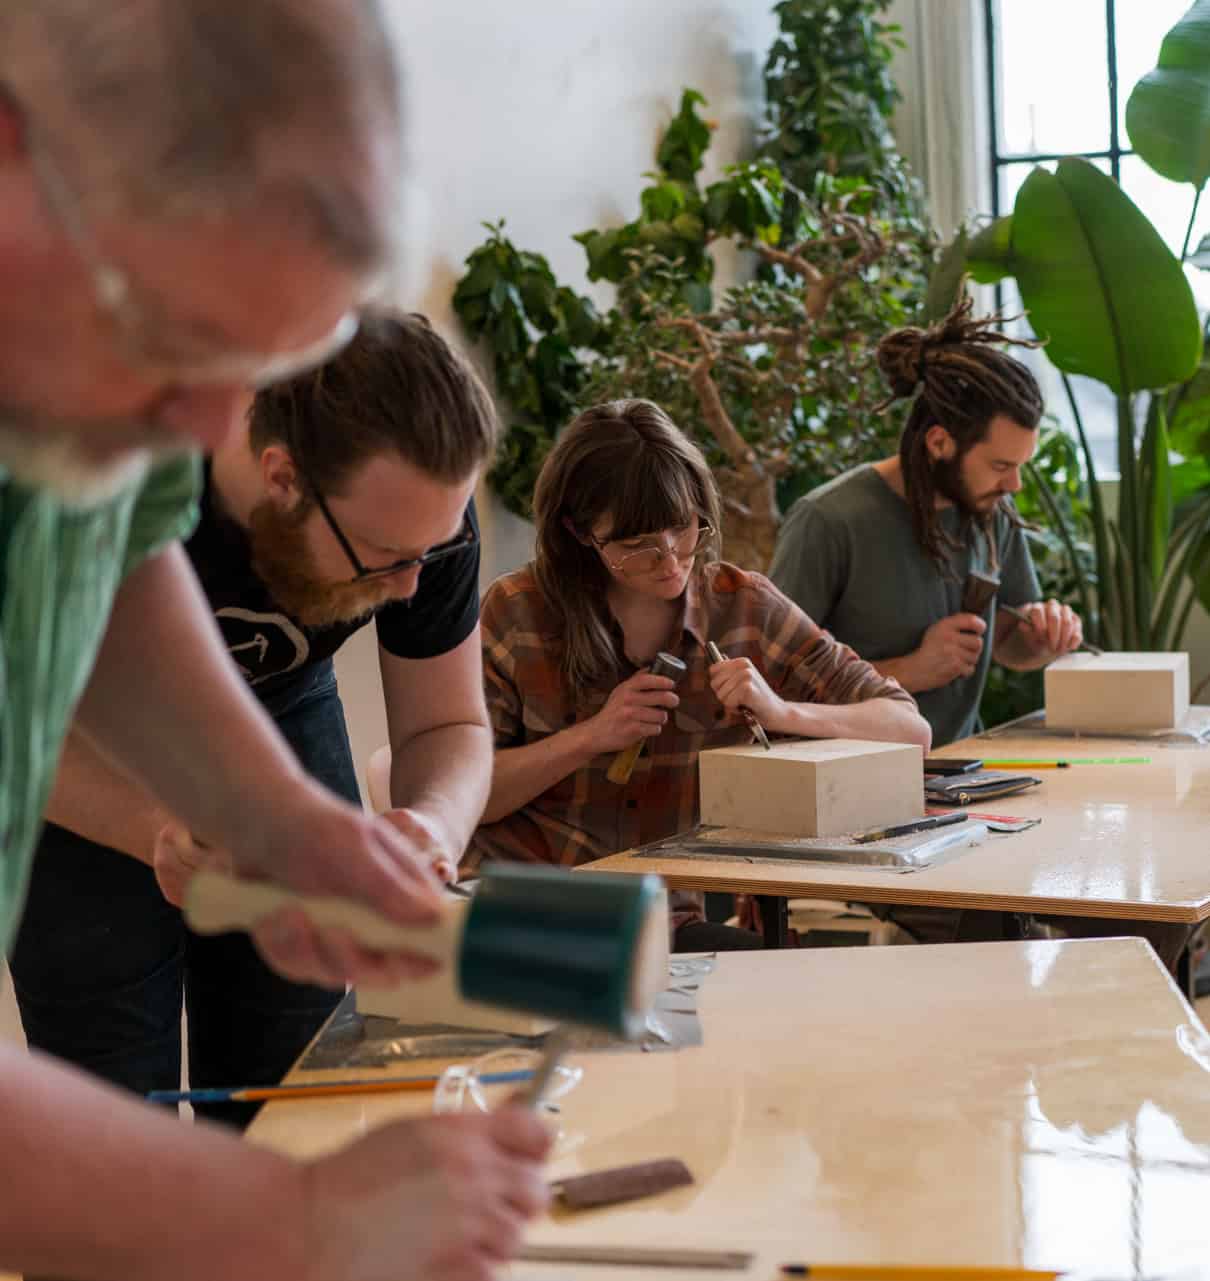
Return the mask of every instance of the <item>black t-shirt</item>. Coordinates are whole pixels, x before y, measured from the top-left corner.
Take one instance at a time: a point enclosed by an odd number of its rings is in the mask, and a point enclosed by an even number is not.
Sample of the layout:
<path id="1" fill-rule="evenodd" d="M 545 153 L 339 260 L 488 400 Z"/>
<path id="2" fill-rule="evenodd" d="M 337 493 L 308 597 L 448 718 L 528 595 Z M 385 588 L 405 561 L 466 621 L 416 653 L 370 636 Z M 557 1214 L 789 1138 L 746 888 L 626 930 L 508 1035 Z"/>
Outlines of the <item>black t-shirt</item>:
<path id="1" fill-rule="evenodd" d="M 432 658 L 453 650 L 471 634 L 478 620 L 479 544 L 423 568 L 416 595 L 409 601 L 393 602 L 358 620 L 312 630 L 283 613 L 251 566 L 247 533 L 218 507 L 207 465 L 198 527 L 185 546 L 227 644 L 228 652 L 258 695 L 265 697 L 289 686 L 311 667 L 331 657 L 347 638 L 374 618 L 380 645 L 389 653 L 407 659 Z M 466 513 L 477 533 L 479 529 L 473 500 Z"/>

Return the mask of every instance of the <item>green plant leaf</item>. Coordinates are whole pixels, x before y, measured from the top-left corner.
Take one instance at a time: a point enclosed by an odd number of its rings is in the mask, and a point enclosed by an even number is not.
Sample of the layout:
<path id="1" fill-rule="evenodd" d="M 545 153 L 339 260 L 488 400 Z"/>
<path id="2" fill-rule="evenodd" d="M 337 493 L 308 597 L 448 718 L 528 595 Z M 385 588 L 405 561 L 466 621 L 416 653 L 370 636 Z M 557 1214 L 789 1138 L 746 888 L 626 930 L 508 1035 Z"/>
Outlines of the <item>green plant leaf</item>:
<path id="1" fill-rule="evenodd" d="M 1172 450 L 1187 460 L 1210 458 L 1210 362 L 1203 361 L 1194 375 L 1175 391 L 1170 406 L 1169 436 Z"/>
<path id="2" fill-rule="evenodd" d="M 963 227 L 952 242 L 943 248 L 931 272 L 924 305 L 923 322 L 927 324 L 940 320 L 951 310 L 958 296 L 967 267 L 968 232 Z"/>
<path id="3" fill-rule="evenodd" d="M 974 280 L 983 284 L 994 284 L 1012 274 L 1012 236 L 1013 220 L 1011 215 L 1006 215 L 992 222 L 969 240 L 966 249 L 966 266 Z"/>
<path id="4" fill-rule="evenodd" d="M 645 188 L 641 194 L 640 201 L 643 216 L 647 221 L 664 220 L 670 221 L 686 208 L 686 193 L 684 187 L 677 181 L 664 181 Z"/>
<path id="5" fill-rule="evenodd" d="M 1173 513 L 1173 491 L 1169 451 L 1169 443 L 1163 397 L 1155 396 L 1140 453 L 1143 488 L 1145 553 L 1152 587 L 1159 588 L 1167 560 Z"/>
<path id="6" fill-rule="evenodd" d="M 1176 182 L 1189 183 L 1200 189 L 1210 177 L 1210 0 L 1198 0 L 1163 39 L 1156 68 L 1138 81 L 1127 102 L 1125 117 L 1127 131 L 1135 151 L 1154 171 Z"/>
<path id="7" fill-rule="evenodd" d="M 1099 379 L 1121 397 L 1139 390 L 1169 386 L 1193 376 L 1201 356 L 1202 332 L 1193 296 L 1180 264 L 1148 220 L 1110 178 L 1084 159 L 1061 160 L 1055 174 L 1037 167 L 1022 185 L 1014 207 L 1011 237 L 1013 269 L 1035 332 L 1047 342 L 1047 355 L 1059 369 Z"/>
<path id="8" fill-rule="evenodd" d="M 688 88 L 683 91 L 679 111 L 670 124 L 657 150 L 657 163 L 669 177 L 692 185 L 702 165 L 702 158 L 710 143 L 710 127 L 697 113 L 697 107 L 706 105 L 706 99 L 699 92 Z"/>
<path id="9" fill-rule="evenodd" d="M 572 237 L 583 246 L 588 258 L 588 279 L 593 281 L 603 279 L 617 282 L 627 273 L 627 251 L 636 247 L 639 237 L 639 224 L 632 223 L 606 231 L 590 230 Z"/>
<path id="10" fill-rule="evenodd" d="M 1204 610 L 1210 611 L 1210 533 L 1203 536 L 1190 570 L 1190 577 L 1193 583 L 1195 595 Z"/>
<path id="11" fill-rule="evenodd" d="M 557 303 L 569 341 L 575 347 L 592 347 L 600 340 L 601 320 L 592 300 L 578 295 L 569 287 L 560 286 L 557 295 Z"/>
<path id="12" fill-rule="evenodd" d="M 709 313 L 713 305 L 713 292 L 708 284 L 699 281 L 691 280 L 686 282 L 681 289 L 681 297 L 683 301 L 694 313 L 701 314 Z"/>

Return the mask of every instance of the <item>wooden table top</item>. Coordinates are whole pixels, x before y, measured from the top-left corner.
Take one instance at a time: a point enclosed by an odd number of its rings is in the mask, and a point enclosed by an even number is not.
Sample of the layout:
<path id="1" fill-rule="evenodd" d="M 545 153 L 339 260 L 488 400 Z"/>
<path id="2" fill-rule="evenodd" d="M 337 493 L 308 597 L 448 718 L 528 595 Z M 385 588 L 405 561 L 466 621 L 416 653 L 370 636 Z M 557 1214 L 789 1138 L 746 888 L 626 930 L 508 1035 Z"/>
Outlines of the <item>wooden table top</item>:
<path id="1" fill-rule="evenodd" d="M 1002 760 L 1126 756 L 1149 756 L 1150 764 L 1083 765 L 1037 771 L 1043 786 L 1031 792 L 971 807 L 977 812 L 1042 818 L 1040 825 L 1021 833 L 994 836 L 948 861 L 916 872 L 900 873 L 880 869 L 733 860 L 637 857 L 628 851 L 591 863 L 592 872 L 658 873 L 671 887 L 801 897 L 1193 923 L 1210 918 L 1210 747 L 1133 740 L 1059 738 L 1023 728 L 955 743 L 936 754 Z"/>
<path id="2" fill-rule="evenodd" d="M 664 1281 L 698 1281 L 711 1275 L 773 1281 L 782 1261 L 1087 1268 L 1099 1279 L 1203 1275 L 1210 1247 L 1210 1038 L 1141 939 L 720 954 L 698 997 L 705 1044 L 671 1053 L 592 1052 L 572 1058 L 586 1069 L 583 1083 L 563 1100 L 551 1178 L 673 1155 L 686 1161 L 696 1184 L 628 1205 L 543 1220 L 528 1235 L 532 1244 L 720 1248 L 757 1254 L 746 1273 L 652 1272 Z M 382 1095 L 268 1104 L 250 1129 L 250 1140 L 298 1157 L 330 1151 L 389 1119 L 426 1113 L 431 1095 Z M 512 1276 L 587 1281 L 634 1281 L 635 1269 L 520 1263 Z M 291 1083 L 327 1075 L 293 1072 Z"/>

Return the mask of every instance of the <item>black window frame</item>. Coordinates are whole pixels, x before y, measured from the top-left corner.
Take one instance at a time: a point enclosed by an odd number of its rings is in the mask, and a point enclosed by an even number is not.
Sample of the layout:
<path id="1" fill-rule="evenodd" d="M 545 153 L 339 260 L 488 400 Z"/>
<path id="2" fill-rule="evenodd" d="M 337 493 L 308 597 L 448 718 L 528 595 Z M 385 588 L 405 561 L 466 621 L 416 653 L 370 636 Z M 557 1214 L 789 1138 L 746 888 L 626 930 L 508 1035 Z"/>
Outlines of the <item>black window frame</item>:
<path id="1" fill-rule="evenodd" d="M 987 67 L 988 117 L 990 140 L 990 169 L 992 215 L 998 218 L 1008 211 L 1001 208 L 1000 189 L 1000 172 L 1007 164 L 1032 163 L 1036 164 L 1057 161 L 1072 155 L 1091 160 L 1108 160 L 1112 179 L 1120 184 L 1122 158 L 1136 154 L 1131 147 L 1123 146 L 1119 125 L 1119 90 L 1117 62 L 1116 18 L 1117 0 L 1105 0 L 1106 40 L 1106 70 L 1108 83 L 1109 147 L 1105 149 L 1060 153 L 1025 152 L 1021 153 L 1001 153 L 999 133 L 1000 117 L 998 94 L 997 0 L 984 0 L 984 32 Z"/>

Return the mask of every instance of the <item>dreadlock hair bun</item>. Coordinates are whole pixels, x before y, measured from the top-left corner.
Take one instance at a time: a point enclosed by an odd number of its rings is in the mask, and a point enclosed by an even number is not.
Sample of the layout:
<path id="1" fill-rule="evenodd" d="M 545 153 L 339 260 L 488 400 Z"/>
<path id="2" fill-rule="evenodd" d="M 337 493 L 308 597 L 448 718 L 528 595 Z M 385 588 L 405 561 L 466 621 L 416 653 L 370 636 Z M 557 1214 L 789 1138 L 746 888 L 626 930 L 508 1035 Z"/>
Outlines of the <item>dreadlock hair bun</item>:
<path id="1" fill-rule="evenodd" d="M 876 351 L 877 364 L 891 391 L 893 401 L 911 396 L 925 377 L 929 330 L 916 327 L 905 327 L 888 332 L 879 342 Z"/>

